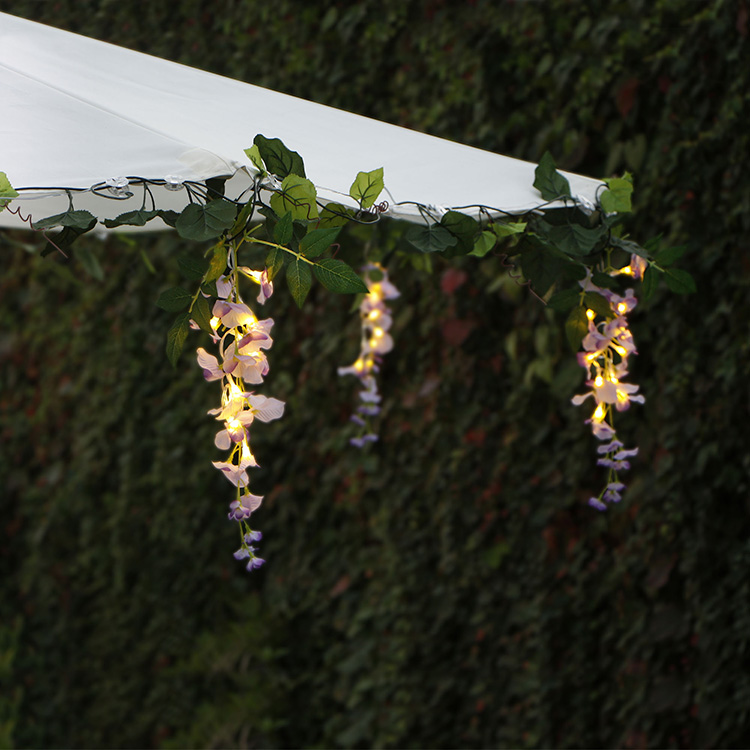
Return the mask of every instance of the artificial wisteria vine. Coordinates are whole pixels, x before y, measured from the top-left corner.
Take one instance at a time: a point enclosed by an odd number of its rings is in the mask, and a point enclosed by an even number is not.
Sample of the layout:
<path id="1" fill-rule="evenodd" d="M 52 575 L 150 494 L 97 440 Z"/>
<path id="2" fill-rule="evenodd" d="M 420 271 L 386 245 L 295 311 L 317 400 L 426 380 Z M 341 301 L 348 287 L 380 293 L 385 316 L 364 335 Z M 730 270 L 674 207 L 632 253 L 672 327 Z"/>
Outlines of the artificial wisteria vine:
<path id="1" fill-rule="evenodd" d="M 213 464 L 237 488 L 227 516 L 239 526 L 241 542 L 234 556 L 252 570 L 264 564 L 254 546 L 263 536 L 249 524 L 263 499 L 249 490 L 248 470 L 258 466 L 250 446 L 250 427 L 256 420 L 266 422 L 282 417 L 285 403 L 249 390 L 262 383 L 269 369 L 266 351 L 271 347 L 273 319 L 259 320 L 241 297 L 239 285 L 242 276 L 261 286 L 257 301 L 262 305 L 273 292 L 273 280 L 284 274 L 293 300 L 302 308 L 314 279 L 331 292 L 363 295 L 359 307 L 361 338 L 359 355 L 351 366 L 338 368 L 339 375 L 355 375 L 362 387 L 353 420 L 359 433 L 349 441 L 359 448 L 379 440 L 373 419 L 379 414 L 381 398 L 377 379 L 383 356 L 393 348 L 391 312 L 386 303 L 400 296 L 383 265 L 367 263 L 361 276 L 338 256 L 338 235 L 345 224 L 373 224 L 389 213 L 389 203 L 376 203 L 384 187 L 383 168 L 358 173 L 343 204 L 321 200 L 316 185 L 306 177 L 303 158 L 278 140 L 258 134 L 246 152 L 252 187 L 233 199 L 226 195 L 224 177 L 195 184 L 181 179 L 116 178 L 87 188 L 59 188 L 69 197 L 69 210 L 31 223 L 35 230 L 60 229 L 43 252 L 65 249 L 100 223 L 92 212 L 74 208 L 74 196 L 81 192 L 117 200 L 134 196 L 129 188 L 143 188 L 143 206 L 101 221 L 108 228 L 143 226 L 154 219 L 170 225 L 186 240 L 215 243 L 201 258 L 183 256 L 177 262 L 186 279 L 200 282 L 194 295 L 180 286 L 164 291 L 156 304 L 178 315 L 167 335 L 167 357 L 176 367 L 190 327 L 202 329 L 218 347 L 218 357 L 199 348 L 196 355 L 206 381 L 222 381 L 221 405 L 209 411 L 222 425 L 214 444 L 229 455 Z M 598 441 L 598 463 L 609 471 L 604 489 L 588 503 L 600 511 L 621 500 L 625 486 L 620 477 L 638 448 L 626 449 L 615 431 L 614 414 L 644 401 L 637 385 L 626 383 L 629 356 L 637 353 L 626 317 L 638 303 L 633 289 L 623 290 L 622 275 L 641 281 L 644 300 L 653 294 L 661 274 L 672 292 L 691 293 L 696 287 L 689 273 L 672 267 L 685 248 L 661 248 L 660 237 L 641 245 L 619 234 L 618 224 L 631 207 L 631 176 L 605 179 L 594 201 L 573 194 L 567 178 L 557 170 L 550 154 L 543 155 L 532 182 L 542 198 L 538 208 L 521 215 L 483 205 L 448 208 L 405 203 L 417 208 L 421 220 L 400 235 L 393 250 L 425 261 L 414 265 L 431 267 L 431 255 L 484 257 L 495 251 L 505 267 L 518 267 L 532 292 L 555 310 L 569 313 L 564 330 L 587 376 L 588 392 L 572 398 L 577 406 L 592 396 L 596 407 L 587 422 Z M 158 207 L 153 190 L 185 191 L 186 203 L 180 212 Z M 14 188 L 0 171 L 0 210 L 32 188 Z M 263 271 L 239 265 L 238 251 L 246 241 L 251 253 Z M 82 251 L 78 260 L 101 273 Z M 630 256 L 629 266 L 614 263 Z"/>
<path id="2" fill-rule="evenodd" d="M 385 301 L 400 297 L 400 292 L 389 280 L 387 270 L 378 263 L 370 263 L 364 267 L 363 272 L 368 291 L 360 303 L 359 310 L 361 321 L 361 337 L 360 352 L 353 365 L 338 368 L 338 376 L 351 374 L 357 377 L 364 389 L 358 393 L 361 403 L 350 419 L 359 427 L 359 434 L 349 440 L 354 447 L 362 448 L 367 444 L 378 440 L 378 436 L 373 427 L 372 419 L 379 414 L 381 397 L 376 376 L 380 369 L 382 356 L 393 349 L 394 343 L 389 331 L 392 324 L 392 317 Z"/>
<path id="3" fill-rule="evenodd" d="M 583 291 L 598 295 L 607 301 L 609 310 L 586 309 L 588 331 L 581 344 L 584 351 L 577 354 L 578 363 L 587 371 L 586 385 L 592 390 L 572 398 L 573 405 L 580 405 L 591 396 L 596 404 L 593 415 L 585 422 L 591 425 L 593 434 L 602 444 L 597 447 L 597 464 L 608 469 L 607 483 L 598 496 L 589 498 L 589 505 L 601 511 L 607 510 L 607 503 L 618 503 L 626 486 L 619 477 L 619 472 L 630 468 L 629 458 L 638 454 L 638 448 L 626 449 L 617 436 L 614 424 L 614 413 L 629 409 L 631 402 L 644 403 L 645 397 L 638 393 L 639 385 L 623 382 L 628 373 L 628 357 L 637 353 L 632 334 L 629 329 L 626 316 L 638 304 L 633 289 L 627 289 L 623 296 L 594 284 L 589 275 L 581 284 Z M 611 275 L 623 274 L 641 278 L 645 267 L 645 261 L 633 254 L 630 265 L 615 271 Z"/>
<path id="4" fill-rule="evenodd" d="M 224 424 L 214 439 L 216 448 L 231 451 L 225 461 L 214 461 L 213 465 L 236 487 L 236 495 L 230 506 L 228 518 L 239 523 L 241 543 L 234 556 L 237 560 L 249 559 L 246 565 L 248 572 L 263 565 L 265 561 L 257 555 L 253 544 L 262 538 L 261 532 L 250 528 L 250 516 L 260 505 L 263 498 L 250 492 L 247 470 L 258 466 L 250 447 L 250 426 L 256 419 L 266 423 L 283 415 L 284 403 L 277 399 L 254 394 L 246 385 L 259 385 L 270 370 L 265 352 L 273 343 L 270 333 L 273 323 L 272 319 L 259 320 L 241 298 L 238 283 L 241 274 L 260 284 L 259 303 L 263 304 L 274 291 L 265 271 L 259 272 L 237 265 L 236 247 L 230 243 L 227 253 L 228 273 L 219 277 L 216 283 L 217 299 L 213 306 L 210 322 L 213 343 L 218 344 L 222 362 L 202 348 L 197 348 L 197 360 L 207 381 L 222 380 L 221 406 L 208 412 Z"/>

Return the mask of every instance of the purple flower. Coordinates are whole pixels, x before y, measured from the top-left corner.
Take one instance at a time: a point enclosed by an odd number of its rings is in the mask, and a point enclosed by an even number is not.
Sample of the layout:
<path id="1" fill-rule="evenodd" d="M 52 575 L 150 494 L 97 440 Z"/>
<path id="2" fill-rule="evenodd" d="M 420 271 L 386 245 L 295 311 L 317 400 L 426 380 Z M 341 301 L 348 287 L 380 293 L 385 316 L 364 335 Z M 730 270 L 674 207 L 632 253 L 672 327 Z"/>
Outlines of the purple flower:
<path id="1" fill-rule="evenodd" d="M 259 542 L 262 538 L 262 532 L 258 531 L 251 531 L 246 533 L 244 537 L 245 544 L 249 544 L 252 542 Z"/>
<path id="2" fill-rule="evenodd" d="M 261 504 L 263 497 L 250 494 L 246 494 L 239 499 L 230 503 L 230 511 L 228 515 L 229 520 L 241 521 L 247 519 Z"/>
<path id="3" fill-rule="evenodd" d="M 592 507 L 600 511 L 604 511 L 607 509 L 606 505 L 601 502 L 598 498 L 592 497 L 588 499 L 588 504 Z"/>
<path id="4" fill-rule="evenodd" d="M 265 560 L 261 558 L 256 557 L 252 557 L 249 561 L 246 566 L 246 570 L 251 571 L 254 569 L 260 568 L 264 563 L 265 565 Z"/>

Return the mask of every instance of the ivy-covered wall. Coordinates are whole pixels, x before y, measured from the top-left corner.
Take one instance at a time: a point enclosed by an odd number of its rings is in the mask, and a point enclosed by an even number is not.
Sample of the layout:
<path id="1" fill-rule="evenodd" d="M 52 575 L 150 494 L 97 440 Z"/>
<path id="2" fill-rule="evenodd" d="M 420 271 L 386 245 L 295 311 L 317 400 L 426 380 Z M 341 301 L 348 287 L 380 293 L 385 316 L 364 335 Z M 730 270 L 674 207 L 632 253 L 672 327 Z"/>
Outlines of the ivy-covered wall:
<path id="1" fill-rule="evenodd" d="M 601 515 L 585 504 L 601 483 L 585 415 L 568 402 L 582 379 L 557 317 L 508 277 L 498 259 L 439 261 L 432 276 L 405 267 L 392 274 L 403 295 L 394 305 L 396 347 L 384 366 L 381 442 L 363 454 L 347 445 L 355 386 L 334 373 L 356 355 L 359 331 L 348 300 L 316 289 L 300 313 L 282 288 L 266 305 L 277 326 L 265 394 L 288 402 L 284 419 L 254 430 L 255 488 L 267 496 L 260 512 L 266 566 L 249 577 L 231 557 L 236 531 L 226 520 L 227 484 L 210 466 L 215 425 L 205 413 L 218 397 L 187 353 L 173 373 L 162 350 L 170 317 L 153 304 L 160 290 L 178 282 L 173 261 L 182 248 L 175 235 L 88 243 L 107 273 L 99 283 L 59 259 L 34 257 L 40 242 L 25 233 L 4 233 L 0 282 L 0 588 L 0 743 L 29 747 L 65 746 L 704 747 L 743 746 L 750 735 L 750 390 L 750 183 L 745 166 L 750 148 L 750 7 L 745 0 L 714 2 L 511 3 L 410 0 L 142 3 L 19 0 L 1 9 L 315 100 L 534 161 L 548 148 L 561 167 L 600 177 L 630 169 L 636 177 L 636 211 L 628 228 L 641 241 L 659 234 L 689 247 L 684 264 L 698 279 L 698 294 L 682 298 L 662 290 L 630 316 L 639 353 L 631 372 L 648 400 L 618 421 L 618 430 L 640 447 L 624 503 Z M 445 179 L 461 179 L 460 165 L 449 165 Z M 371 241 L 388 242 L 385 224 Z"/>

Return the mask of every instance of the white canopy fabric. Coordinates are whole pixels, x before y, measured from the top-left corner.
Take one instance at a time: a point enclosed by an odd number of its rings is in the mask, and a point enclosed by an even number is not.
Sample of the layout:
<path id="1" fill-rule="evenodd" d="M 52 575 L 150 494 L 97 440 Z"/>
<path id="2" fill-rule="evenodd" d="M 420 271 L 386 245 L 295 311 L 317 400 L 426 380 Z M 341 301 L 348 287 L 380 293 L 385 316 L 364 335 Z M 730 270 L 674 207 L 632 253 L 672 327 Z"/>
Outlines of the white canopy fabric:
<path id="1" fill-rule="evenodd" d="M 69 202 L 61 188 L 88 188 L 122 176 L 161 180 L 169 176 L 198 181 L 228 175 L 227 196 L 236 197 L 249 187 L 256 171 L 244 153 L 259 132 L 268 138 L 278 138 L 304 158 L 308 178 L 317 186 L 320 199 L 357 206 L 347 194 L 357 172 L 383 167 L 390 216 L 421 221 L 420 212 L 410 202 L 447 209 L 481 205 L 512 213 L 522 213 L 546 204 L 533 186 L 535 165 L 307 101 L 8 15 L 0 12 L 0 167 L 15 188 L 34 188 L 11 203 L 37 220 L 67 210 Z M 142 195 L 136 188 L 134 197 L 124 201 L 107 200 L 90 193 L 75 195 L 75 207 L 89 210 L 102 220 L 141 207 Z M 573 194 L 594 203 L 602 182 L 565 172 Z M 158 207 L 180 209 L 187 200 L 186 191 L 156 191 Z M 20 219 L 6 210 L 0 213 L 0 226 L 20 226 Z"/>

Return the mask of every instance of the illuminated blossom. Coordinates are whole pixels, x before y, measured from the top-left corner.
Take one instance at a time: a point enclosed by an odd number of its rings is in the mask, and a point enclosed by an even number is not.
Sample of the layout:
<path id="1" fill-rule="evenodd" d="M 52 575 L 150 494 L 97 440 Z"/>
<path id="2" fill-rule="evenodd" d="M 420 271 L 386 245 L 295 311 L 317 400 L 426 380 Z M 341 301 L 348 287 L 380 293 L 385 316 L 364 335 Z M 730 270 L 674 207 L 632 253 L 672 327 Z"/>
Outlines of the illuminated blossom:
<path id="1" fill-rule="evenodd" d="M 580 283 L 585 291 L 599 294 L 608 301 L 612 316 L 602 316 L 591 310 L 587 310 L 588 331 L 581 344 L 584 351 L 577 353 L 577 361 L 587 372 L 586 386 L 591 390 L 572 397 L 572 403 L 578 407 L 591 397 L 596 405 L 593 413 L 586 423 L 591 425 L 594 436 L 602 443 L 597 449 L 598 459 L 596 464 L 608 469 L 608 482 L 598 497 L 589 498 L 589 505 L 599 510 L 606 510 L 607 504 L 620 502 L 625 485 L 619 480 L 618 472 L 631 468 L 628 458 L 637 455 L 638 449 L 625 449 L 623 444 L 617 437 L 612 421 L 614 411 L 626 411 L 632 402 L 644 403 L 644 396 L 638 393 L 640 386 L 623 381 L 628 376 L 627 359 L 632 354 L 638 354 L 626 318 L 627 314 L 635 308 L 637 300 L 632 289 L 628 289 L 624 295 L 618 295 L 609 290 L 598 287 L 588 277 Z"/>
<path id="2" fill-rule="evenodd" d="M 219 344 L 219 358 L 201 348 L 197 349 L 197 360 L 207 381 L 222 380 L 223 386 L 220 406 L 208 412 L 223 424 L 214 441 L 217 448 L 231 452 L 226 460 L 212 463 L 237 489 L 236 498 L 230 503 L 228 517 L 239 524 L 243 543 L 233 556 L 239 560 L 248 559 L 247 570 L 253 570 L 266 562 L 257 556 L 251 542 L 257 542 L 263 536 L 249 527 L 248 519 L 261 505 L 263 497 L 250 493 L 248 469 L 259 466 L 250 448 L 250 427 L 254 421 L 267 422 L 280 418 L 284 410 L 284 403 L 280 400 L 253 393 L 246 386 L 262 383 L 269 370 L 268 361 L 265 352 L 274 344 L 270 334 L 273 324 L 273 319 L 259 320 L 242 300 L 236 285 L 238 274 L 232 271 L 216 280 L 217 299 L 213 306 L 210 324 L 214 342 Z M 272 294 L 273 288 L 265 272 L 256 272 L 244 267 L 238 270 L 258 283 L 261 288 L 259 302 L 263 302 Z M 235 253 L 230 249 L 227 261 L 231 269 Z"/>
<path id="3" fill-rule="evenodd" d="M 360 304 L 361 334 L 360 354 L 352 365 L 338 368 L 338 376 L 353 375 L 359 379 L 363 389 L 358 394 L 362 403 L 351 420 L 361 428 L 361 434 L 351 439 L 350 443 L 354 446 L 360 448 L 377 440 L 377 436 L 371 429 L 367 418 L 377 415 L 380 410 L 377 405 L 381 400 L 375 375 L 379 372 L 382 356 L 392 350 L 394 345 L 393 339 L 389 332 L 393 321 L 385 301 L 400 297 L 400 292 L 390 281 L 386 270 L 378 264 L 368 264 L 364 269 L 366 283 L 369 291 Z"/>

